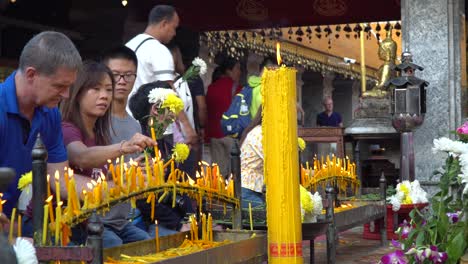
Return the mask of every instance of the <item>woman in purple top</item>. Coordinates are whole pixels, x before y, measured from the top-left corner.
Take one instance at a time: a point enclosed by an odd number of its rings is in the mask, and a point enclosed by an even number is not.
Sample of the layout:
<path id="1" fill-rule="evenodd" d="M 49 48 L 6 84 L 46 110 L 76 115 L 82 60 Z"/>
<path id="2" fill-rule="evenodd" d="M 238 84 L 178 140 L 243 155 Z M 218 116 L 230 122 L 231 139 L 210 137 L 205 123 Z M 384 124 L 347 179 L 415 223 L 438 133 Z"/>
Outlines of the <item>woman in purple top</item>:
<path id="1" fill-rule="evenodd" d="M 113 74 L 109 68 L 101 63 L 90 61 L 84 62 L 83 67 L 78 74 L 77 80 L 70 90 L 70 97 L 61 104 L 60 109 L 62 113 L 62 129 L 64 137 L 64 144 L 67 150 L 70 167 L 83 176 L 74 175 L 78 190 L 84 190 L 91 177 L 99 177 L 101 171 L 105 170 L 108 159 L 113 160 L 123 155 L 140 152 L 146 147 L 153 147 L 157 143 L 150 138 L 138 133 L 128 140 L 115 144 L 110 144 L 111 140 L 110 133 L 111 125 L 111 106 L 115 83 Z M 147 233 L 130 224 L 126 219 L 130 208 L 129 204 L 126 209 L 118 208 L 120 204 L 112 208 L 108 214 L 103 218 L 104 226 L 103 241 L 104 247 L 111 247 L 126 243 L 150 238 Z M 109 187 L 113 186 L 113 182 L 109 182 Z M 116 219 L 121 224 L 115 225 Z M 115 224 L 110 225 L 110 219 Z M 82 237 L 76 240 L 81 242 Z"/>

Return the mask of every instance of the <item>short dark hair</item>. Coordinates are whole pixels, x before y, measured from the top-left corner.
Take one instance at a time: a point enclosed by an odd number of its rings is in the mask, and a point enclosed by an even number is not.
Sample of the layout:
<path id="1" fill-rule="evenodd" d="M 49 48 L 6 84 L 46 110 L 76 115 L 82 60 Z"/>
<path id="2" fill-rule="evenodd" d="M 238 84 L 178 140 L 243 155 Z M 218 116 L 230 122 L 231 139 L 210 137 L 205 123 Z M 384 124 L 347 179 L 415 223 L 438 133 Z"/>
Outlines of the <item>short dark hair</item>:
<path id="1" fill-rule="evenodd" d="M 123 45 L 122 45 L 109 50 L 105 52 L 101 59 L 101 62 L 107 65 L 108 65 L 108 62 L 112 59 L 124 59 L 133 62 L 136 68 L 138 65 L 138 60 L 136 55 L 134 51 L 127 47 Z"/>
<path id="2" fill-rule="evenodd" d="M 276 65 L 277 63 L 276 64 L 276 59 L 274 57 L 270 56 L 266 57 L 265 57 L 261 63 L 260 66 L 259 70 L 262 71 L 264 67 L 271 65 Z"/>
<path id="3" fill-rule="evenodd" d="M 169 83 L 165 81 L 157 81 L 149 83 L 143 85 L 138 88 L 135 94 L 130 98 L 129 103 L 129 107 L 131 111 L 134 118 L 139 122 L 142 129 L 143 133 L 147 133 L 148 127 L 147 123 L 150 112 L 152 105 L 149 101 L 148 96 L 151 90 L 157 88 L 161 88 L 172 89 Z"/>
<path id="4" fill-rule="evenodd" d="M 54 74 L 58 68 L 63 67 L 72 70 L 78 70 L 82 63 L 80 54 L 71 40 L 65 35 L 63 33 L 51 31 L 45 31 L 35 36 L 24 46 L 19 59 L 19 71 L 24 72 L 27 67 L 34 67 L 40 73 L 48 76 Z"/>
<path id="5" fill-rule="evenodd" d="M 175 8 L 169 5 L 155 5 L 157 6 L 153 7 L 149 14 L 148 20 L 148 24 L 152 25 L 157 24 L 163 21 L 164 20 L 168 20 L 172 19 L 176 12 Z"/>

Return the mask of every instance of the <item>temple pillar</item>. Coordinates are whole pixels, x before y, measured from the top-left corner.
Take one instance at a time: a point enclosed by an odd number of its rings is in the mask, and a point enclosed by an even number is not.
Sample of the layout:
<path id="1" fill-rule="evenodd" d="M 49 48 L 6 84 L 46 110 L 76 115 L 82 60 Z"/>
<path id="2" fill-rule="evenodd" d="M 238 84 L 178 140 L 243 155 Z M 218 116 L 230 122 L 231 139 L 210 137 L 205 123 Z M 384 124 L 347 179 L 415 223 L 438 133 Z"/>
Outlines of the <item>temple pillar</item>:
<path id="1" fill-rule="evenodd" d="M 444 155 L 430 155 L 434 139 L 443 136 L 450 136 L 449 132 L 455 130 L 462 122 L 462 85 L 461 80 L 462 76 L 461 49 L 462 43 L 465 43 L 464 34 L 464 0 L 401 0 L 402 30 L 403 36 L 402 40 L 403 50 L 409 50 L 413 55 L 413 59 L 415 63 L 424 67 L 424 71 L 416 73 L 418 77 L 427 81 L 431 84 L 427 87 L 427 111 L 424 122 L 420 128 L 416 129 L 414 137 L 415 167 L 415 176 L 422 184 L 427 186 L 434 185 L 434 182 L 429 182 L 429 178 L 434 170 L 443 164 Z"/>

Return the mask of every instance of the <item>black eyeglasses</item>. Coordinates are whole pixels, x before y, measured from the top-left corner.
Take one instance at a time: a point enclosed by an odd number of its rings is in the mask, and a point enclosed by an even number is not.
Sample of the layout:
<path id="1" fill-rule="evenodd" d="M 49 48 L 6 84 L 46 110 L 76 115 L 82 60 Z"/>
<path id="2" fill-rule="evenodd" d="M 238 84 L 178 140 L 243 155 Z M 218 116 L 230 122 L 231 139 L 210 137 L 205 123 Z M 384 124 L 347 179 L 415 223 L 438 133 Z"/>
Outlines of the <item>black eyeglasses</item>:
<path id="1" fill-rule="evenodd" d="M 135 80 L 136 78 L 136 74 L 131 73 L 129 74 L 123 74 L 117 73 L 113 73 L 113 76 L 116 82 L 117 82 L 122 78 L 127 82 L 131 82 Z"/>

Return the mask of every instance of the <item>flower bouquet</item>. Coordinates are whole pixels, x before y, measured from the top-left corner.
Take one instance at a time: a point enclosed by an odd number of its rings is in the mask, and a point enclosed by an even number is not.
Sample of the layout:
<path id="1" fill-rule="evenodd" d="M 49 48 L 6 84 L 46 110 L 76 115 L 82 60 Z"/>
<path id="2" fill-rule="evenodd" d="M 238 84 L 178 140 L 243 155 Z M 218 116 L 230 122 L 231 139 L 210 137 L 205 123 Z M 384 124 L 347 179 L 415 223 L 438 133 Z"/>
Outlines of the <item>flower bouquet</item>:
<path id="1" fill-rule="evenodd" d="M 207 66 L 203 59 L 196 57 L 192 62 L 192 64 L 187 70 L 182 77 L 182 78 L 184 81 L 188 81 L 198 76 L 204 75 L 207 71 Z"/>
<path id="2" fill-rule="evenodd" d="M 156 138 L 161 138 L 169 125 L 173 123 L 178 113 L 183 109 L 184 105 L 181 99 L 177 95 L 175 91 L 171 89 L 161 88 L 155 88 L 151 90 L 148 96 L 149 103 L 155 104 L 157 111 L 157 116 L 150 116 L 149 129 L 154 130 Z M 153 131 L 147 131 L 150 132 L 153 134 Z"/>
<path id="3" fill-rule="evenodd" d="M 402 203 L 403 205 L 418 204 L 423 204 L 428 202 L 427 193 L 421 188 L 418 180 L 412 182 L 406 181 L 401 182 L 403 183 L 398 183 L 396 187 L 396 193 L 393 195 L 387 198 L 388 202 L 391 204 L 393 211 L 397 212 L 400 210 Z"/>
<path id="4" fill-rule="evenodd" d="M 431 208 L 423 210 L 414 209 L 410 213 L 411 221 L 403 223 L 396 232 L 399 236 L 399 240 L 392 243 L 398 250 L 382 257 L 381 263 L 458 263 L 462 255 L 467 253 L 468 247 L 468 145 L 465 141 L 467 122 L 461 127 L 456 130 L 460 140 L 452 140 L 445 137 L 434 140 L 433 153 L 442 152 L 448 154 L 445 165 L 434 172 L 434 176 L 440 177 L 439 184 L 439 190 L 430 200 Z"/>
<path id="5" fill-rule="evenodd" d="M 302 222 L 308 222 L 312 223 L 317 222 L 317 216 L 319 216 L 322 212 L 323 207 L 321 195 L 317 192 L 316 191 L 314 195 L 306 189 L 301 185 L 300 186 L 300 192 L 301 212 L 301 216 Z"/>

